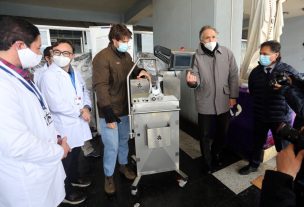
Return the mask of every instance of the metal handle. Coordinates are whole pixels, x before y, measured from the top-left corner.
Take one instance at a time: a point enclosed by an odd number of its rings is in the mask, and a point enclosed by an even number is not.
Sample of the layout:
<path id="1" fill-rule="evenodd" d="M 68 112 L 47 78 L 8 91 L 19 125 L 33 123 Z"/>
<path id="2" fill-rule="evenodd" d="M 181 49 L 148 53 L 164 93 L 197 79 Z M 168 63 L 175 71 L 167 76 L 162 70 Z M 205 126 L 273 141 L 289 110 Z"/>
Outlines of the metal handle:
<path id="1" fill-rule="evenodd" d="M 180 111 L 180 108 L 176 108 L 178 109 L 163 110 L 159 110 L 155 111 L 157 110 L 152 111 L 151 109 L 151 111 L 141 112 L 136 112 L 136 114 L 142 114 L 155 113 L 170 112 L 176 111 Z"/>
<path id="2" fill-rule="evenodd" d="M 136 67 L 139 61 L 144 60 L 154 60 L 155 62 L 155 67 L 156 65 L 156 58 L 138 58 L 138 59 L 133 66 L 127 76 L 127 86 L 128 102 L 129 122 L 130 131 L 130 135 L 129 133 L 130 138 L 134 138 L 134 136 L 132 130 L 132 119 L 131 108 L 130 87 L 130 80 L 129 80 L 132 73 Z"/>

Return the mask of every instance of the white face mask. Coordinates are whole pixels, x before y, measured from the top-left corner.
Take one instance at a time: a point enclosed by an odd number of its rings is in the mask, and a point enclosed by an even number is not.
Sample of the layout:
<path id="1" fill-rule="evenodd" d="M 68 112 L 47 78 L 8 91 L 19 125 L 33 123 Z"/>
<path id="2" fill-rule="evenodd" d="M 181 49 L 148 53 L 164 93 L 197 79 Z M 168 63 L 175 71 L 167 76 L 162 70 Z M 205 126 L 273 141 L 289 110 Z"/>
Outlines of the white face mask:
<path id="1" fill-rule="evenodd" d="M 23 69 L 31 68 L 39 64 L 42 58 L 42 55 L 39 55 L 34 52 L 30 49 L 28 48 L 23 49 L 17 50 L 19 58 L 20 61 Z"/>
<path id="2" fill-rule="evenodd" d="M 204 43 L 204 45 L 208 50 L 213 51 L 217 44 L 217 42 L 206 42 L 208 43 Z"/>
<path id="3" fill-rule="evenodd" d="M 53 58 L 54 63 L 58 66 L 61 67 L 61 68 L 66 66 L 70 63 L 71 59 L 68 57 L 66 57 L 62 55 L 58 56 L 54 55 Z"/>

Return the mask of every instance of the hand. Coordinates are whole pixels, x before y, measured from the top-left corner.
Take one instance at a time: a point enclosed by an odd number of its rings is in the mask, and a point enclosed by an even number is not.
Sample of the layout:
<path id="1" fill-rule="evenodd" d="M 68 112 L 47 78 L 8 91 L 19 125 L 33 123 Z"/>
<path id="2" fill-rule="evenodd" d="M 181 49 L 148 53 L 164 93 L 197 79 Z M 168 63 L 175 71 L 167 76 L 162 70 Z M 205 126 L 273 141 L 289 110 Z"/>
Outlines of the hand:
<path id="1" fill-rule="evenodd" d="M 142 70 L 141 70 L 137 77 L 137 79 L 139 79 L 143 77 L 147 78 L 149 81 L 150 83 L 151 81 L 151 77 L 150 73 L 146 72 L 148 71 Z"/>
<path id="2" fill-rule="evenodd" d="M 60 146 L 63 148 L 64 152 L 64 154 L 62 158 L 63 159 L 67 157 L 67 155 L 71 150 L 68 144 L 67 143 L 67 137 L 63 137 L 65 138 L 62 138 Z"/>
<path id="3" fill-rule="evenodd" d="M 295 179 L 296 176 L 300 169 L 301 165 L 304 155 L 304 150 L 301 150 L 296 156 L 294 152 L 294 146 L 295 145 L 291 144 L 286 147 L 286 148 L 279 152 L 276 159 L 277 165 L 277 171 L 290 175 Z"/>
<path id="4" fill-rule="evenodd" d="M 277 83 L 276 82 L 273 88 L 274 90 L 278 90 L 282 89 L 283 86 Z M 287 81 L 288 85 L 292 85 L 292 79 L 289 75 L 287 78 Z"/>
<path id="5" fill-rule="evenodd" d="M 277 83 L 276 83 L 273 88 L 275 90 L 280 90 L 282 87 L 282 85 L 281 85 Z"/>
<path id="6" fill-rule="evenodd" d="M 188 71 L 186 76 L 186 80 L 188 84 L 193 85 L 197 84 L 197 77 L 194 75 L 193 75 L 191 71 Z"/>
<path id="7" fill-rule="evenodd" d="M 84 121 L 89 122 L 90 122 L 91 118 L 91 114 L 89 110 L 90 109 L 84 108 L 82 109 L 81 110 L 81 115 L 82 113 L 81 117 L 82 117 Z"/>
<path id="8" fill-rule="evenodd" d="M 107 128 L 114 129 L 116 128 L 117 124 L 116 122 L 111 122 L 113 123 L 107 123 Z"/>
<path id="9" fill-rule="evenodd" d="M 229 107 L 232 108 L 234 108 L 232 107 L 236 105 L 236 99 L 229 99 Z"/>

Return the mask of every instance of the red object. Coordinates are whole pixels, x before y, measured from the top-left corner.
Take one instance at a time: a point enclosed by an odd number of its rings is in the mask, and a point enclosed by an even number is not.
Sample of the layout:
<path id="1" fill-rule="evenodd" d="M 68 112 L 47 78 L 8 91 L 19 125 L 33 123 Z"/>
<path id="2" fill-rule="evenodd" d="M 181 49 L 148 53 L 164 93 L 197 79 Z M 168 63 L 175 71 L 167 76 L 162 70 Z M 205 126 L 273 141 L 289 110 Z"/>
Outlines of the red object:
<path id="1" fill-rule="evenodd" d="M 181 46 L 183 47 L 180 47 L 180 51 L 185 51 L 185 47 Z"/>

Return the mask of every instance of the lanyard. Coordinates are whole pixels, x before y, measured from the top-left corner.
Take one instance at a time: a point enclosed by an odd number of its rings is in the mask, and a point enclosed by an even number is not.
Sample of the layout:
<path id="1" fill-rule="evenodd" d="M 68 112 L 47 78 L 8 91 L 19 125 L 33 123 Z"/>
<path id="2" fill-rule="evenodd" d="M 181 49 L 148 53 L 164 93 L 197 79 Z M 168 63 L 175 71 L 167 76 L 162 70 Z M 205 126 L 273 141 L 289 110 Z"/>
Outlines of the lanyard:
<path id="1" fill-rule="evenodd" d="M 70 71 L 69 75 L 73 86 L 75 90 L 77 96 L 77 92 L 75 80 L 75 75 L 74 70 L 70 70 Z"/>
<path id="2" fill-rule="evenodd" d="M 46 110 L 47 109 L 44 102 L 42 97 L 40 93 L 36 88 L 32 81 L 29 81 L 30 86 L 24 81 L 23 80 L 19 78 L 10 71 L 5 68 L 2 66 L 0 66 L 0 70 L 1 69 L 7 73 L 11 75 L 17 79 L 31 92 L 36 96 L 43 110 Z"/>

